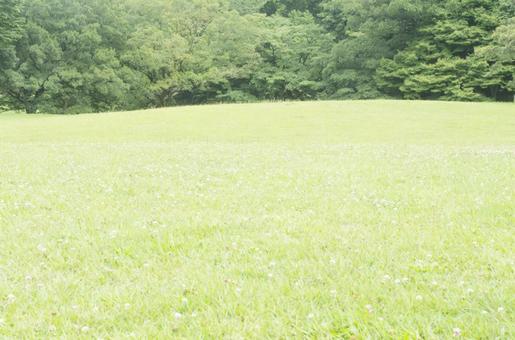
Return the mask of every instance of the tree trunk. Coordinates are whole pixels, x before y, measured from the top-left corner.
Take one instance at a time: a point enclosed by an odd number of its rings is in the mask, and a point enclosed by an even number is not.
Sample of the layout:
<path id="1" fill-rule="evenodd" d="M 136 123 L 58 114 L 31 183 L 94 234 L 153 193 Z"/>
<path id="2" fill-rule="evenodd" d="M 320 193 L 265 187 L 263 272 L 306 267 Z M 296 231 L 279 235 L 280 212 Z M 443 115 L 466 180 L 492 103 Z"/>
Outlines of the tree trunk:
<path id="1" fill-rule="evenodd" d="M 27 114 L 33 114 L 37 113 L 37 104 L 32 102 L 28 102 L 30 103 L 25 103 L 25 110 Z"/>

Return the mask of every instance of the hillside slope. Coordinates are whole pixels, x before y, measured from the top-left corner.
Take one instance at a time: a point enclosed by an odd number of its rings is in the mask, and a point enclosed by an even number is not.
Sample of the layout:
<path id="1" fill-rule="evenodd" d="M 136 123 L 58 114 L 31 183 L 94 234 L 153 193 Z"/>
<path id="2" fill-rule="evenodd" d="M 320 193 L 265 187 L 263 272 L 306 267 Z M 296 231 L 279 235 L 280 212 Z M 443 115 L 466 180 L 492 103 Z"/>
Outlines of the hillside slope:
<path id="1" fill-rule="evenodd" d="M 149 111 L 67 116 L 0 114 L 0 338 L 212 338 L 216 339 L 317 338 L 476 338 L 514 338 L 515 160 L 515 106 L 507 104 L 464 104 L 460 103 L 375 101 L 360 102 L 288 103 L 170 108 Z"/>

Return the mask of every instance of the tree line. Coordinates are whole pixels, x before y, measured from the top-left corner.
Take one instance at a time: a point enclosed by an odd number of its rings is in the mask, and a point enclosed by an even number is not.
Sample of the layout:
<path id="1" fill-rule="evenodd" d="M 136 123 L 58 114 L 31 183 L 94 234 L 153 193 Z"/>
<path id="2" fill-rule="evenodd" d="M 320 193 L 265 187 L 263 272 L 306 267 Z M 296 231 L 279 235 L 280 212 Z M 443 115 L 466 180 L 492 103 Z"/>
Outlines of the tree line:
<path id="1" fill-rule="evenodd" d="M 480 101 L 512 101 L 515 90 L 515 1 L 509 0 L 143 0 L 0 0 L 0 106 L 28 112 L 75 113 L 133 109 L 218 102 L 246 102 L 263 100 L 360 99 L 383 98 Z"/>

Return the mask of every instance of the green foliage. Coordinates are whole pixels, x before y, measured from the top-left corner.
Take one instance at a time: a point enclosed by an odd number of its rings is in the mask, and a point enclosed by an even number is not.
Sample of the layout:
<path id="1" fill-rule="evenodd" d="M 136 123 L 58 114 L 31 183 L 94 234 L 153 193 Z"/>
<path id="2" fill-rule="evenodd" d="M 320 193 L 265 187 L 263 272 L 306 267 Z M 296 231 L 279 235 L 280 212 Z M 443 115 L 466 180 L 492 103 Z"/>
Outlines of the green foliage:
<path id="1" fill-rule="evenodd" d="M 44 29 L 35 23 L 28 23 L 23 35 L 16 47 L 15 54 L 8 50 L 5 56 L 7 62 L 1 71 L 0 76 L 0 80 L 3 92 L 8 96 L 8 102 L 12 108 L 19 109 L 25 109 L 27 113 L 35 113 L 45 98 L 46 87 L 50 79 L 57 71 L 59 63 L 62 58 L 62 52 L 56 40 Z"/>
<path id="2" fill-rule="evenodd" d="M 399 50 L 405 48 L 418 34 L 417 28 L 427 20 L 424 10 L 427 6 L 421 1 L 381 0 L 376 2 L 332 0 L 327 2 L 324 7 L 325 17 L 323 21 L 324 25 L 330 29 L 335 29 L 338 41 L 334 46 L 332 54 L 324 71 L 324 77 L 327 83 L 329 95 L 335 98 L 374 98 L 382 96 L 373 79 L 382 58 L 390 58 Z"/>
<path id="3" fill-rule="evenodd" d="M 21 0 L 0 0 L 0 49 L 6 48 L 11 42 L 19 37 L 23 24 L 21 13 Z"/>
<path id="4" fill-rule="evenodd" d="M 437 18 L 420 28 L 420 35 L 410 43 L 408 47 L 398 53 L 391 59 L 383 59 L 376 73 L 376 81 L 380 89 L 388 94 L 409 99 L 436 99 L 473 101 L 491 99 L 506 99 L 510 97 L 510 88 L 508 84 L 512 78 L 514 66 L 512 61 L 503 59 L 504 52 L 497 56 L 498 47 L 506 43 L 502 28 L 492 35 L 494 28 L 500 25 L 507 16 L 513 14 L 514 8 L 507 10 L 503 2 L 485 0 L 477 1 L 456 1 L 435 1 L 436 7 L 430 7 Z"/>
<path id="5" fill-rule="evenodd" d="M 251 78 L 252 89 L 256 95 L 262 94 L 265 98 L 277 100 L 292 99 L 315 99 L 323 89 L 322 76 L 323 65 L 329 54 L 332 40 L 330 35 L 326 33 L 315 21 L 312 15 L 306 13 L 294 12 L 290 18 L 276 17 L 271 18 L 265 32 L 264 38 L 258 49 L 264 63 Z"/>
<path id="6" fill-rule="evenodd" d="M 9 56 L 0 69 L 1 91 L 11 108 L 24 110 L 30 114 L 39 110 L 50 112 L 77 112 L 110 110 L 118 108 L 125 94 L 122 80 L 119 74 L 120 64 L 116 48 L 124 47 L 123 39 L 124 25 L 117 18 L 116 13 L 118 9 L 114 2 L 107 6 L 101 1 L 71 1 L 59 0 L 45 1 L 41 0 L 27 3 L 22 13 L 27 20 L 23 33 L 5 54 Z"/>
<path id="7" fill-rule="evenodd" d="M 217 98 L 220 102 L 225 103 L 248 103 L 257 101 L 257 98 L 250 94 L 243 91 L 237 90 L 233 90 L 235 91 L 229 91 L 223 94 L 218 95 Z"/>
<path id="8" fill-rule="evenodd" d="M 259 12 L 260 10 L 267 1 L 268 0 L 229 0 L 229 4 L 230 8 L 235 10 L 244 15 L 246 14 L 250 14 Z"/>
<path id="9" fill-rule="evenodd" d="M 31 112 L 71 113 L 131 109 L 223 101 L 298 100 L 333 98 L 374 98 L 385 97 L 460 100 L 511 100 L 514 91 L 513 30 L 514 3 L 510 0 L 294 0 L 151 0 L 35 0 L 22 3 L 14 0 L 0 0 L 0 105 Z"/>
<path id="10" fill-rule="evenodd" d="M 484 76 L 491 81 L 486 84 L 496 86 L 494 90 L 500 89 L 510 94 L 515 93 L 515 16 L 508 20 L 506 24 L 499 26 L 493 34 L 491 43 L 476 50 L 477 57 L 483 60 L 485 65 L 488 65 Z M 477 84 L 480 86 L 484 85 L 484 81 Z"/>
<path id="11" fill-rule="evenodd" d="M 279 14 L 287 16 L 291 13 L 295 11 L 308 12 L 315 16 L 320 12 L 320 7 L 323 1 L 321 0 L 268 0 L 262 5 L 261 12 L 267 15 Z"/>

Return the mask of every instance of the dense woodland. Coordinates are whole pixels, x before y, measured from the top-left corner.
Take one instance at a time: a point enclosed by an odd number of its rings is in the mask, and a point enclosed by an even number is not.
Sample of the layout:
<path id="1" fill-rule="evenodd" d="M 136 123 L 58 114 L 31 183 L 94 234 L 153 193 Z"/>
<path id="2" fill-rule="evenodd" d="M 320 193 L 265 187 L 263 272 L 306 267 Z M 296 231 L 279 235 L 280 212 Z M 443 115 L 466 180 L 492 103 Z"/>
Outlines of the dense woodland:
<path id="1" fill-rule="evenodd" d="M 515 0 L 26 0 L 0 0 L 0 107 L 29 112 L 74 113 L 132 109 L 218 102 L 245 102 L 263 100 L 297 100 L 389 98 L 482 101 L 511 101 L 515 90 Z"/>

